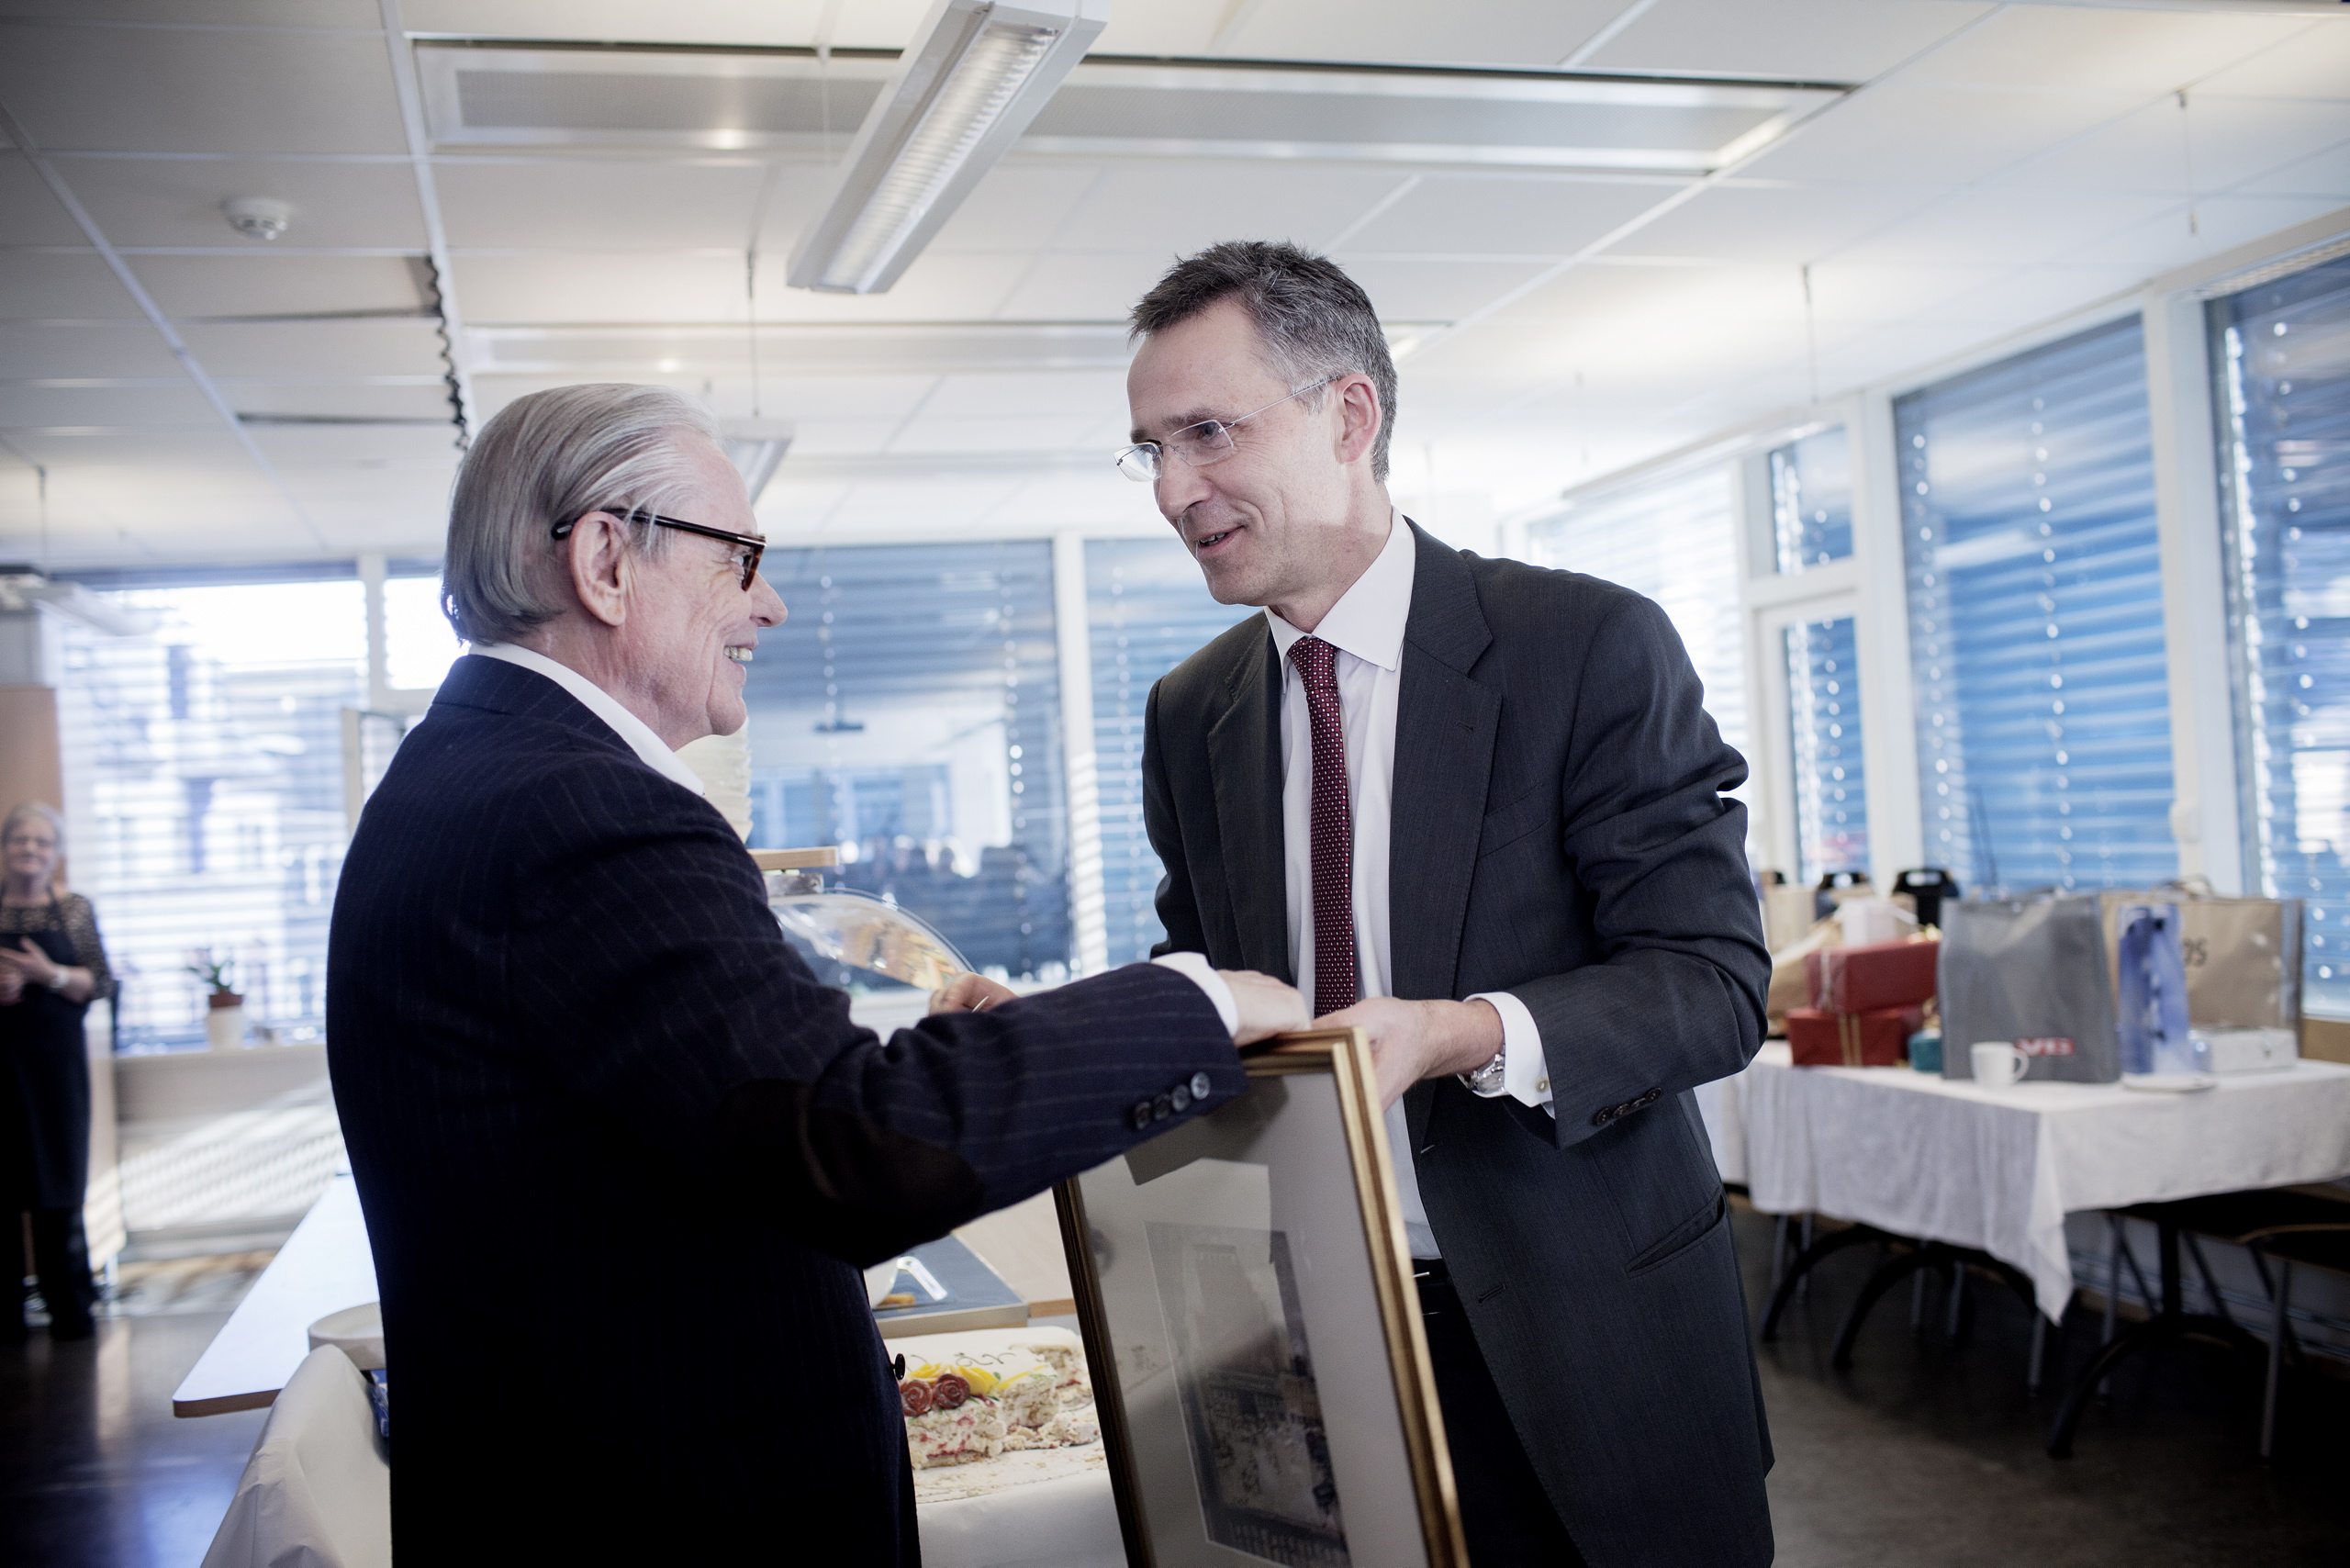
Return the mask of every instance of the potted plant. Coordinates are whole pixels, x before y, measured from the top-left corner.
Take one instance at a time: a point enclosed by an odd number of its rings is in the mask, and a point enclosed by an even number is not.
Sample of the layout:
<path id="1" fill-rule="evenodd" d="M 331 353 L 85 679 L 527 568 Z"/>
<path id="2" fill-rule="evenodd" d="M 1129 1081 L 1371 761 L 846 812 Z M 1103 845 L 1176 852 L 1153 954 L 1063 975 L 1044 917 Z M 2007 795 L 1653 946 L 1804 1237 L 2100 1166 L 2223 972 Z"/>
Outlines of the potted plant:
<path id="1" fill-rule="evenodd" d="M 236 1049 L 243 1045 L 246 1025 L 242 995 L 232 988 L 229 974 L 232 960 L 215 960 L 208 949 L 194 954 L 195 961 L 186 966 L 186 971 L 197 977 L 207 988 L 207 1034 L 209 1048 L 215 1051 Z"/>

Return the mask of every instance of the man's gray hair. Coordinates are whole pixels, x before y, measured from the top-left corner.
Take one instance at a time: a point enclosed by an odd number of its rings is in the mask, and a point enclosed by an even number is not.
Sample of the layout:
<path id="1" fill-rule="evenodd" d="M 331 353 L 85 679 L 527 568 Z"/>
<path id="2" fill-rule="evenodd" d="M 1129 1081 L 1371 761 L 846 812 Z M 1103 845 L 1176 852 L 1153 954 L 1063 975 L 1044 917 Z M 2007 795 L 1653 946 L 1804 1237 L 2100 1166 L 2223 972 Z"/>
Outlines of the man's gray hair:
<path id="1" fill-rule="evenodd" d="M 691 436 L 719 442 L 719 427 L 707 409 L 675 391 L 658 386 L 605 383 L 562 386 L 528 395 L 507 406 L 484 427 L 463 462 L 452 498 L 442 582 L 444 610 L 460 639 L 476 644 L 509 643 L 565 611 L 575 602 L 564 566 L 569 544 L 553 537 L 554 527 L 592 510 L 652 513 L 673 510 L 696 479 L 683 442 Z M 666 554 L 668 531 L 630 517 L 632 544 L 650 560 Z"/>
<path id="2" fill-rule="evenodd" d="M 1381 404 L 1382 419 L 1371 454 L 1373 478 L 1383 482 L 1388 476 L 1390 440 L 1396 410 L 1397 376 L 1383 332 L 1366 293 L 1335 263 L 1284 241 L 1224 241 L 1177 263 L 1140 301 L 1130 315 L 1130 339 L 1155 334 L 1192 318 L 1224 298 L 1234 298 L 1249 313 L 1262 342 L 1269 367 L 1293 390 L 1341 374 L 1360 373 L 1371 379 Z M 1318 409 L 1324 396 L 1318 390 L 1303 400 Z"/>

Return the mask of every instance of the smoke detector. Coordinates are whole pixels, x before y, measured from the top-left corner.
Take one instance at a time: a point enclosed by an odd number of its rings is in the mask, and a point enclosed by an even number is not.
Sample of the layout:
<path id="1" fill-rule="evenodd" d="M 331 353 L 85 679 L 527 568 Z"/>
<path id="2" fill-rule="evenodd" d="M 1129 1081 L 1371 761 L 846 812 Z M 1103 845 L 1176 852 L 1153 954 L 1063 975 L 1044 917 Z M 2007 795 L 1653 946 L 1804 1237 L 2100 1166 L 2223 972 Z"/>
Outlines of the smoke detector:
<path id="1" fill-rule="evenodd" d="M 230 226 L 246 238 L 264 241 L 274 241 L 287 230 L 293 209 L 285 202 L 270 198 L 246 197 L 228 200 L 223 206 L 224 216 Z"/>

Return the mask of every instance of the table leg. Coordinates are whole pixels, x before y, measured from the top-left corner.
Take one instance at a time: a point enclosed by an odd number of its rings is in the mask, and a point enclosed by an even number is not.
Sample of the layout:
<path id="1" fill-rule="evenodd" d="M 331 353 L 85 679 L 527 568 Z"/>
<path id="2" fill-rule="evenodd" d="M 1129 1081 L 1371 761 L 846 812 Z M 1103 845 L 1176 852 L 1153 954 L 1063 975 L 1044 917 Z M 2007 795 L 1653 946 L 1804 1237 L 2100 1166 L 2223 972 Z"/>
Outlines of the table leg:
<path id="1" fill-rule="evenodd" d="M 2214 1276 L 2196 1238 L 2191 1235 L 2183 1235 L 2183 1240 L 2197 1267 L 2200 1280 L 2212 1310 L 2212 1315 L 2232 1321 L 2232 1317 L 2221 1294 Z"/>
<path id="2" fill-rule="evenodd" d="M 1912 1249 L 1884 1263 L 1868 1279 L 1841 1324 L 1831 1350 L 1830 1364 L 1836 1371 L 1848 1371 L 1852 1365 L 1853 1350 L 1865 1319 L 1877 1302 L 1903 1278 L 1948 1263 L 1963 1273 L 1963 1263 L 1956 1262 L 1946 1249 L 1933 1242 L 1919 1242 Z"/>
<path id="3" fill-rule="evenodd" d="M 1781 1316 L 1800 1290 L 1809 1271 L 1827 1257 L 1853 1245 L 1888 1241 L 1895 1238 L 1870 1226 L 1857 1225 L 1830 1234 L 1805 1248 L 1775 1289 L 1757 1338 L 1765 1343 L 1775 1339 Z"/>
<path id="4" fill-rule="evenodd" d="M 2271 1334 L 2266 1374 L 2259 1457 L 2265 1462 L 2272 1459 L 2281 1367 L 2288 1327 L 2288 1309 L 2291 1266 L 2290 1260 L 2279 1258 L 2277 1280 L 2272 1289 Z M 2255 1258 L 2261 1256 L 2255 1249 Z"/>

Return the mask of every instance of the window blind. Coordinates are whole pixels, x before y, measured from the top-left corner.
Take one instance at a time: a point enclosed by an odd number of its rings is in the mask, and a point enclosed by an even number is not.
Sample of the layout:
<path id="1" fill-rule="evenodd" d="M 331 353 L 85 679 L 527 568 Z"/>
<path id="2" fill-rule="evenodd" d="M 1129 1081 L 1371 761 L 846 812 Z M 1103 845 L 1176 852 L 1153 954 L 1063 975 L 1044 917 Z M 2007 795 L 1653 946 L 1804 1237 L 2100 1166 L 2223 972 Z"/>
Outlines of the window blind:
<path id="1" fill-rule="evenodd" d="M 1788 681 L 1790 741 L 1796 790 L 1799 880 L 1814 884 L 1824 873 L 1868 868 L 1867 808 L 1855 618 L 1841 616 L 1810 621 L 1785 628 L 1783 636 Z"/>
<path id="2" fill-rule="evenodd" d="M 2308 1011 L 2350 1018 L 2350 923 L 2344 918 L 2350 877 L 2342 857 L 2350 846 L 2350 260 L 2343 259 L 2211 302 L 2210 313 L 2222 425 L 2221 452 L 2246 860 L 2266 894 L 2305 898 L 2304 1006 Z"/>
<path id="3" fill-rule="evenodd" d="M 1705 689 L 1707 706 L 1726 742 L 1744 752 L 1749 738 L 1740 625 L 1737 543 L 1731 496 L 1732 469 L 1724 465 L 1583 502 L 1528 529 L 1528 555 L 1537 564 L 1583 572 L 1623 585 L 1658 602 L 1677 629 Z"/>
<path id="4" fill-rule="evenodd" d="M 762 570 L 788 607 L 784 625 L 766 632 L 747 675 L 755 846 L 783 847 L 840 843 L 845 864 L 833 880 L 893 899 L 938 927 L 975 967 L 1009 975 L 1053 979 L 1066 973 L 1071 935 L 1050 543 L 993 543 L 768 550 Z"/>
<path id="5" fill-rule="evenodd" d="M 1230 625 L 1258 611 L 1248 607 L 1221 605 L 1208 594 L 1198 566 L 1181 544 L 1171 539 L 1090 541 L 1085 558 L 1108 959 L 1111 966 L 1142 959 L 1164 935 L 1152 902 L 1163 868 L 1149 846 L 1143 817 L 1141 767 L 1146 702 L 1151 684 Z"/>
<path id="6" fill-rule="evenodd" d="M 1774 541 L 1778 572 L 1790 576 L 1850 556 L 1852 552 L 1852 496 L 1847 433 L 1841 425 L 1774 449 L 1769 455 L 1773 493 Z"/>
<path id="7" fill-rule="evenodd" d="M 228 960 L 252 1021 L 300 1036 L 322 1026 L 327 926 L 347 834 L 342 790 L 342 711 L 364 705 L 366 631 L 362 584 L 350 579 L 108 590 L 103 597 L 153 623 L 151 632 L 120 638 L 64 622 L 59 700 L 70 790 L 84 803 L 68 847 L 68 877 L 95 904 L 118 990 L 118 1046 L 128 1052 L 183 1048 L 204 1041 L 205 988 L 186 969 L 199 952 Z"/>
<path id="8" fill-rule="evenodd" d="M 1925 845 L 1971 888 L 2146 886 L 2175 877 L 2178 862 L 2168 817 L 2173 790 L 2164 632 L 2142 329 L 2133 316 L 1912 393 L 1896 402 Z"/>

